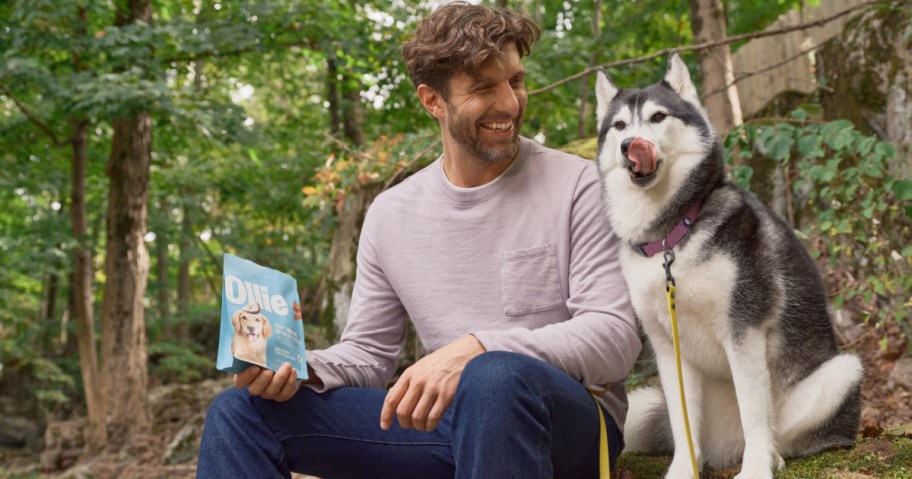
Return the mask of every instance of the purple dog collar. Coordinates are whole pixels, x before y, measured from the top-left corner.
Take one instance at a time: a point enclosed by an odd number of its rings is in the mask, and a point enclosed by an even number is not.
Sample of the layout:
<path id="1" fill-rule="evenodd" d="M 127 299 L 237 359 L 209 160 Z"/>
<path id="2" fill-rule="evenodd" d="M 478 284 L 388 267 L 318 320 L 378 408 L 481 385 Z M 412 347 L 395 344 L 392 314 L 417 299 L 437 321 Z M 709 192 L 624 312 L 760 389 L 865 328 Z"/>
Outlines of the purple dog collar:
<path id="1" fill-rule="evenodd" d="M 694 203 L 685 213 L 681 220 L 664 239 L 657 240 L 649 243 L 631 244 L 634 250 L 642 256 L 650 257 L 658 253 L 663 252 L 665 248 L 672 249 L 689 231 L 696 221 L 702 207 L 703 201 L 701 200 Z"/>

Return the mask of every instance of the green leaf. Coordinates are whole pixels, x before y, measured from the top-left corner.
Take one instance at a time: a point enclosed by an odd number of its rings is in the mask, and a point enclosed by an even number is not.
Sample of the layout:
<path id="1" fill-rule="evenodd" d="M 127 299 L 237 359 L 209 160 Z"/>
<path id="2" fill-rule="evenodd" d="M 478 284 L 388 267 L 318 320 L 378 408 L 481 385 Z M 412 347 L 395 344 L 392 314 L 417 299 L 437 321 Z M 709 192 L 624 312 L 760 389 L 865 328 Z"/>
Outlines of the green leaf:
<path id="1" fill-rule="evenodd" d="M 885 294 L 885 290 L 883 282 L 876 278 L 871 278 L 869 282 L 870 282 L 873 288 L 874 292 L 880 295 L 881 295 Z"/>
<path id="2" fill-rule="evenodd" d="M 896 180 L 893 184 L 893 191 L 899 200 L 903 201 L 907 201 L 912 200 L 912 180 L 906 179 L 902 179 L 900 180 Z"/>
<path id="3" fill-rule="evenodd" d="M 856 150 L 859 155 L 864 156 L 868 155 L 877 141 L 878 138 L 871 136 L 860 139 L 856 145 Z"/>
<path id="4" fill-rule="evenodd" d="M 794 139 L 790 131 L 778 131 L 769 141 L 766 145 L 767 153 L 772 159 L 783 162 L 791 157 L 791 149 L 794 144 Z"/>
<path id="5" fill-rule="evenodd" d="M 844 302 L 845 298 L 843 294 L 839 294 L 834 298 L 833 303 L 833 309 L 837 310 L 841 308 Z"/>
<path id="6" fill-rule="evenodd" d="M 255 164 L 261 168 L 263 168 L 263 164 L 262 163 L 259 159 L 255 149 L 251 148 L 247 148 L 247 152 L 250 158 Z"/>
<path id="7" fill-rule="evenodd" d="M 896 152 L 894 147 L 891 143 L 882 141 L 877 143 L 874 149 L 875 153 L 882 155 L 889 158 L 893 158 Z"/>
<path id="8" fill-rule="evenodd" d="M 811 135 L 801 136 L 797 142 L 797 150 L 799 155 L 803 157 L 816 157 L 823 153 L 819 147 L 820 141 L 819 135 Z"/>

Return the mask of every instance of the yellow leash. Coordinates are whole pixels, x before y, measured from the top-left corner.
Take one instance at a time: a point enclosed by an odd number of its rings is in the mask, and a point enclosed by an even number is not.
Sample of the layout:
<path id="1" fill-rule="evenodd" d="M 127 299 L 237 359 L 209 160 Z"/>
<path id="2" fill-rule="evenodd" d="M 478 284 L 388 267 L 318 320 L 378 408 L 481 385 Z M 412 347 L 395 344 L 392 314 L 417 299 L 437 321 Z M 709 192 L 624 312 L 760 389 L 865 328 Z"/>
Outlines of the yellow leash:
<path id="1" fill-rule="evenodd" d="M 693 479 L 699 479 L 699 469 L 697 464 L 687 409 L 686 402 L 682 368 L 682 364 L 675 303 L 675 282 L 670 270 L 670 266 L 674 260 L 674 252 L 670 249 L 665 249 L 663 266 L 666 272 L 666 285 L 667 305 L 671 321 L 673 341 L 683 418 L 691 462 L 693 475 Z"/>
<path id="2" fill-rule="evenodd" d="M 599 475 L 600 479 L 610 479 L 610 465 L 608 447 L 608 441 L 606 424 L 603 411 L 601 406 L 597 399 L 596 394 L 590 390 L 590 392 L 595 401 L 597 409 L 599 413 L 600 432 L 599 447 Z"/>

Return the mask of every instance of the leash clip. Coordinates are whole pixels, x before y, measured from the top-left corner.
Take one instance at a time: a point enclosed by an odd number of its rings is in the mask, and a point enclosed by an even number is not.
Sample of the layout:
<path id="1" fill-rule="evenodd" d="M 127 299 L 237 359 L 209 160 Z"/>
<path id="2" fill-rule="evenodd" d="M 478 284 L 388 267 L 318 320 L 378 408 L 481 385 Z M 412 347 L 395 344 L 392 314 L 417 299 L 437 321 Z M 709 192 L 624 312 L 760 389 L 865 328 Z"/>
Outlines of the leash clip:
<path id="1" fill-rule="evenodd" d="M 671 265 L 675 259 L 675 255 L 673 249 L 666 247 L 664 238 L 662 242 L 663 254 L 663 267 L 666 273 L 666 290 L 670 289 L 670 287 L 675 286 L 675 281 L 671 273 Z"/>

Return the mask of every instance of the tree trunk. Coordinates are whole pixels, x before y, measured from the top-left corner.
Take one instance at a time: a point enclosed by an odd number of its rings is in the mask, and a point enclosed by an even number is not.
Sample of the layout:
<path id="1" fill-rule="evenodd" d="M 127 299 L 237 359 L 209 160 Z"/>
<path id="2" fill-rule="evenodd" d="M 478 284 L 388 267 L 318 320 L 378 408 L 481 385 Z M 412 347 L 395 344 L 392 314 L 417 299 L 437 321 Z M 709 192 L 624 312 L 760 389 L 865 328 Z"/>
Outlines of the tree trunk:
<path id="1" fill-rule="evenodd" d="M 364 144 L 365 138 L 363 129 L 364 119 L 364 112 L 360 95 L 361 88 L 360 81 L 348 75 L 344 75 L 343 80 L 343 102 L 342 106 L 343 118 L 343 131 L 346 138 L 352 146 L 360 146 Z"/>
<path id="2" fill-rule="evenodd" d="M 338 70 L 335 56 L 330 54 L 327 59 L 326 91 L 326 95 L 329 106 L 328 110 L 329 116 L 329 123 L 330 135 L 334 138 L 340 138 L 340 114 L 338 90 Z"/>
<path id="3" fill-rule="evenodd" d="M 177 284 L 177 308 L 180 319 L 178 330 L 178 337 L 185 341 L 190 339 L 189 329 L 188 308 L 191 296 L 191 278 L 190 269 L 192 258 L 189 251 L 193 233 L 192 228 L 192 224 L 186 204 L 183 209 L 182 227 L 180 245 L 180 260 Z"/>
<path id="4" fill-rule="evenodd" d="M 73 147 L 71 216 L 72 232 L 76 242 L 73 252 L 74 259 L 72 287 L 73 291 L 73 310 L 77 325 L 77 338 L 81 372 L 89 422 L 88 438 L 86 442 L 90 447 L 101 447 L 107 443 L 104 403 L 101 399 L 93 306 L 94 298 L 92 287 L 92 255 L 88 240 L 87 210 L 85 196 L 86 155 L 88 122 L 83 120 L 73 120 L 72 149 Z"/>
<path id="5" fill-rule="evenodd" d="M 50 273 L 48 276 L 47 284 L 45 309 L 43 319 L 49 322 L 54 320 L 56 317 L 57 297 L 59 289 L 59 275 L 56 273 Z"/>
<path id="6" fill-rule="evenodd" d="M 368 206 L 383 188 L 382 184 L 364 186 L 356 185 L 338 205 L 335 212 L 337 217 L 337 226 L 334 232 L 326 267 L 319 290 L 320 302 L 320 316 L 324 325 L 334 327 L 336 340 L 346 324 L 355 275 L 355 258 L 360 229 Z M 347 142 L 354 148 L 363 145 L 365 136 L 363 131 L 364 113 L 360 97 L 360 83 L 349 75 L 344 75 L 342 81 L 342 131 Z M 328 95 L 335 95 L 335 88 L 328 88 Z M 338 66 L 333 62 L 329 62 L 330 69 Z M 328 80 L 331 86 L 334 77 L 330 76 Z"/>
<path id="7" fill-rule="evenodd" d="M 327 259 L 327 267 L 322 279 L 320 288 L 321 304 L 321 321 L 326 326 L 331 326 L 334 330 L 333 335 L 337 341 L 348 319 L 348 314 L 355 277 L 357 243 L 367 208 L 373 200 L 383 190 L 383 183 L 362 186 L 355 186 L 336 211 L 337 222 Z"/>
<path id="8" fill-rule="evenodd" d="M 700 50 L 698 54 L 702 80 L 701 84 L 706 108 L 710 118 L 720 135 L 724 136 L 732 129 L 742 123 L 742 114 L 737 89 L 735 85 L 730 48 L 728 44 Z M 691 21 L 694 43 L 700 43 L 719 40 L 727 37 L 726 18 L 722 0 L 689 0 L 691 11 Z"/>
<path id="9" fill-rule="evenodd" d="M 147 205 L 152 143 L 152 121 L 149 112 L 143 111 L 113 121 L 113 134 L 111 151 L 107 166 L 110 185 L 106 234 L 105 290 L 102 311 L 102 392 L 107 404 L 106 418 L 110 444 L 124 444 L 131 436 L 148 431 L 150 418 L 147 404 L 147 361 L 144 301 L 149 272 L 149 256 L 144 241 L 147 225 Z M 151 24 L 152 8 L 150 0 L 128 0 L 125 11 L 122 4 L 117 13 L 116 24 L 122 26 L 140 21 Z"/>
<path id="10" fill-rule="evenodd" d="M 147 368 L 146 340 L 143 301 L 148 279 L 149 259 L 144 240 L 147 218 L 147 199 L 151 150 L 152 123 L 149 113 L 142 112 L 133 116 L 114 120 L 114 129 L 111 153 L 108 164 L 110 187 L 107 225 L 106 278 L 102 315 L 103 394 L 108 404 L 107 421 L 111 441 L 116 444 L 139 432 L 145 431 L 149 424 L 146 396 Z"/>
<path id="11" fill-rule="evenodd" d="M 163 326 L 162 333 L 166 339 L 172 336 L 172 328 L 170 314 L 169 283 L 168 279 L 169 261 L 168 241 L 163 232 L 156 236 L 156 276 L 158 284 L 158 302 L 159 316 Z"/>

